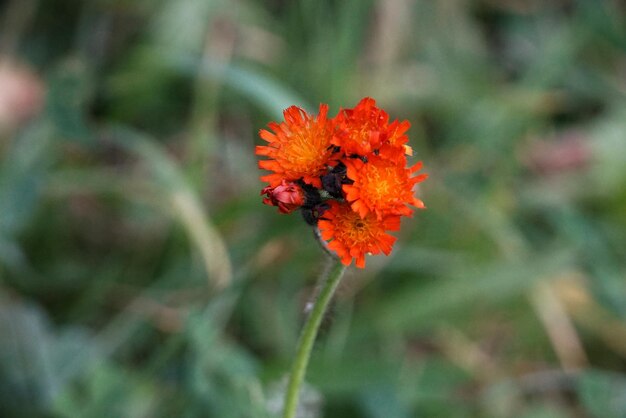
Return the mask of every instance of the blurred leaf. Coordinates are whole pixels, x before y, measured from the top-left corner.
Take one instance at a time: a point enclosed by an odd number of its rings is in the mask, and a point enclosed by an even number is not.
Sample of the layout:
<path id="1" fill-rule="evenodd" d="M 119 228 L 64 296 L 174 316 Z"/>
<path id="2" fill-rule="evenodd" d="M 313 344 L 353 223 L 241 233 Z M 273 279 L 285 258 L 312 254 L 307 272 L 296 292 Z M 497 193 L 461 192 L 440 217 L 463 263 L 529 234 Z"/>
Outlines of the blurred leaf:
<path id="1" fill-rule="evenodd" d="M 164 1 L 158 14 L 152 21 L 152 33 L 155 44 L 173 51 L 200 53 L 207 36 L 207 30 L 212 20 L 211 14 L 218 10 L 223 1 L 211 0 L 181 0 L 177 1 Z"/>
<path id="2" fill-rule="evenodd" d="M 11 271 L 23 274 L 28 275 L 30 268 L 26 257 L 21 247 L 14 241 L 10 239 L 5 239 L 0 234 L 0 264 L 4 265 Z"/>
<path id="3" fill-rule="evenodd" d="M 45 115 L 54 127 L 56 135 L 62 139 L 77 142 L 83 144 L 93 144 L 94 138 L 87 124 L 85 115 L 86 111 L 87 100 L 91 95 L 91 90 L 88 79 L 86 66 L 81 61 L 70 61 L 56 68 L 48 82 L 49 87 Z"/>
<path id="4" fill-rule="evenodd" d="M 114 140 L 121 146 L 137 155 L 150 169 L 159 188 L 165 193 L 164 197 L 170 206 L 171 214 L 183 225 L 191 240 L 196 246 L 202 256 L 209 279 L 218 288 L 222 288 L 228 285 L 232 279 L 232 268 L 225 244 L 219 233 L 209 219 L 199 198 L 191 188 L 173 160 L 150 138 L 127 129 L 115 128 L 112 133 Z"/>
<path id="5" fill-rule="evenodd" d="M 89 334 L 84 330 L 77 328 L 67 328 L 59 332 L 53 330 L 46 315 L 37 306 L 13 302 L 0 293 L 0 373 L 1 377 L 0 382 L 0 409 L 7 411 L 49 411 L 57 397 L 73 379 L 90 369 L 98 357 L 98 350 Z"/>
<path id="6" fill-rule="evenodd" d="M 534 405 L 526 409 L 523 413 L 515 415 L 516 418 L 567 418 L 571 416 L 569 413 L 564 410 L 561 410 L 554 406 L 548 404 L 546 405 Z"/>
<path id="7" fill-rule="evenodd" d="M 38 120 L 17 135 L 5 155 L 0 166 L 0 263 L 6 266 L 13 273 L 27 277 L 34 277 L 36 273 L 30 264 L 27 256 L 18 240 L 20 235 L 32 221 L 36 214 L 43 189 L 47 180 L 49 169 L 55 158 L 51 136 L 51 129 L 48 123 Z"/>
<path id="8" fill-rule="evenodd" d="M 563 235 L 572 239 L 579 249 L 580 254 L 579 261 L 585 269 L 589 271 L 592 279 L 591 288 L 598 297 L 613 311 L 622 317 L 626 319 L 626 286 L 617 256 L 613 252 L 601 229 L 573 208 L 562 207 L 552 211 L 551 215 L 553 222 L 561 228 Z"/>
<path id="9" fill-rule="evenodd" d="M 393 386 L 397 379 L 400 366 L 394 360 L 382 357 L 377 359 L 362 352 L 351 353 L 343 353 L 341 358 L 330 361 L 314 356 L 311 360 L 311 365 L 306 378 L 324 392 L 334 396 L 364 394 L 370 389 L 377 390 L 383 387 Z"/>
<path id="10" fill-rule="evenodd" d="M 604 372 L 600 371 L 589 371 L 581 374 L 578 380 L 578 392 L 587 410 L 591 416 L 600 418 L 623 418 L 626 414 L 626 379 L 625 375 Z"/>
<path id="11" fill-rule="evenodd" d="M 265 400 L 260 392 L 260 384 L 256 377 L 258 365 L 249 354 L 242 349 L 222 339 L 213 322 L 214 309 L 208 309 L 203 312 L 190 316 L 187 325 L 191 345 L 189 354 L 187 367 L 189 371 L 189 389 L 197 400 L 196 407 L 187 409 L 201 415 L 201 411 L 215 417 L 226 418 L 268 417 Z"/>
<path id="12" fill-rule="evenodd" d="M 0 234 L 16 235 L 31 221 L 37 206 L 38 201 L 53 156 L 50 134 L 50 128 L 47 124 L 39 122 L 31 126 L 16 138 L 0 166 Z"/>
<path id="13" fill-rule="evenodd" d="M 123 370 L 106 363 L 101 363 L 82 381 L 81 387 L 66 391 L 63 395 L 58 398 L 55 405 L 55 411 L 59 416 L 70 418 L 78 416 L 88 418 L 111 417 L 119 417 L 138 418 L 151 416 L 155 413 L 158 400 L 156 393 L 150 382 L 143 382 Z"/>
<path id="14" fill-rule="evenodd" d="M 409 285 L 409 288 L 398 292 L 383 302 L 377 311 L 367 314 L 383 329 L 406 330 L 413 329 L 420 324 L 424 324 L 445 312 L 458 311 L 477 303 L 494 303 L 514 296 L 528 289 L 535 281 L 548 277 L 571 264 L 573 257 L 572 252 L 566 251 L 533 256 L 532 264 L 527 260 L 516 262 L 496 262 L 478 271 L 468 271 L 464 269 L 458 277 L 438 281 L 424 287 Z"/>
<path id="15" fill-rule="evenodd" d="M 626 167 L 623 157 L 626 153 L 626 138 L 623 133 L 626 129 L 626 105 L 620 100 L 607 114 L 605 117 L 598 120 L 590 126 L 590 141 L 594 156 L 593 164 L 590 168 L 595 190 L 604 195 L 611 195 L 618 192 L 623 189 L 626 184 Z"/>
<path id="16" fill-rule="evenodd" d="M 549 87 L 561 82 L 567 74 L 572 68 L 571 64 L 576 53 L 580 46 L 581 41 L 577 38 L 573 27 L 562 24 L 560 25 L 550 21 L 545 21 L 541 29 L 536 33 L 540 35 L 540 39 L 534 39 L 533 45 L 536 49 L 532 62 L 530 62 L 523 79 L 522 83 L 530 88 Z"/>
<path id="17" fill-rule="evenodd" d="M 173 67 L 190 75 L 194 74 L 197 67 L 207 77 L 218 81 L 241 94 L 260 108 L 265 110 L 273 118 L 282 119 L 283 110 L 292 105 L 297 105 L 313 112 L 316 110 L 301 97 L 282 83 L 258 70 L 241 66 L 234 63 L 228 64 L 206 60 L 200 62 L 186 56 L 178 55 L 172 55 L 167 58 Z"/>
<path id="18" fill-rule="evenodd" d="M 620 4 L 608 1 L 577 0 L 579 15 L 582 19 L 594 33 L 600 35 L 618 47 L 623 51 L 626 50 L 626 31 L 625 27 L 626 19 L 623 13 L 623 8 L 620 12 Z"/>
<path id="19" fill-rule="evenodd" d="M 360 402 L 367 417 L 372 418 L 410 418 L 412 415 L 406 405 L 402 403 L 398 397 L 398 391 L 388 386 L 377 387 L 373 387 L 363 392 L 360 398 Z"/>

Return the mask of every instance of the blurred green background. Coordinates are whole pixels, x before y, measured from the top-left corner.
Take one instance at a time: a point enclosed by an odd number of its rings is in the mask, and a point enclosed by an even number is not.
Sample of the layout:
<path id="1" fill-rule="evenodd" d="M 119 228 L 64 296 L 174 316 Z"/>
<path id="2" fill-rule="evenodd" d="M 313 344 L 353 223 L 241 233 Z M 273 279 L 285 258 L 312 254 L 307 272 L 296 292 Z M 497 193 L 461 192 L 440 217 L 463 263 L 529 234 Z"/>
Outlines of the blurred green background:
<path id="1" fill-rule="evenodd" d="M 303 307 L 326 260 L 299 215 L 285 216 L 262 204 L 253 145 L 260 143 L 257 132 L 293 103 L 314 111 L 320 102 L 329 103 L 333 113 L 371 95 L 393 117 L 411 121 L 410 143 L 431 177 L 418 190 L 428 209 L 405 221 L 392 256 L 369 258 L 367 269 L 348 272 L 313 354 L 302 416 L 334 418 L 487 417 L 626 417 L 626 4 L 618 0 L 341 0 L 97 0 L 0 0 L 0 417 L 274 417 L 303 317 Z"/>

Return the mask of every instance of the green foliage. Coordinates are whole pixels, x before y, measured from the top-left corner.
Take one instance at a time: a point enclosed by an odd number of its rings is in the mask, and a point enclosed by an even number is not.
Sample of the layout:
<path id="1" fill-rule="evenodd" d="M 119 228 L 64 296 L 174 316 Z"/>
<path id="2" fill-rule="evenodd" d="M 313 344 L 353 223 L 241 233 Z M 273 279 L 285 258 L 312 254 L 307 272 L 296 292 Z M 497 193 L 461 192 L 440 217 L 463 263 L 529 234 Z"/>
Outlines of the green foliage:
<path id="1" fill-rule="evenodd" d="M 17 112 L 18 106 L 2 106 L 8 94 L 0 89 L 0 417 L 169 417 L 270 418 L 279 410 L 283 379 L 291 361 L 306 304 L 326 260 L 299 215 L 284 216 L 261 204 L 254 146 L 260 143 L 257 132 L 293 103 L 314 111 L 319 102 L 330 103 L 332 113 L 372 95 L 393 117 L 411 121 L 410 143 L 431 177 L 418 190 L 428 208 L 405 221 L 392 256 L 369 258 L 367 269 L 349 271 L 323 328 L 307 374 L 306 412 L 330 418 L 485 417 L 626 417 L 626 88 L 624 81 L 626 10 L 620 2 L 583 0 L 553 2 L 515 1 L 304 0 L 299 2 L 246 0 L 72 1 L 43 2 L 12 0 L 1 3 L 0 71 L 7 57 L 31 67 L 45 87 L 45 102 L 31 109 L 31 116 L 10 124 L 1 112 Z"/>

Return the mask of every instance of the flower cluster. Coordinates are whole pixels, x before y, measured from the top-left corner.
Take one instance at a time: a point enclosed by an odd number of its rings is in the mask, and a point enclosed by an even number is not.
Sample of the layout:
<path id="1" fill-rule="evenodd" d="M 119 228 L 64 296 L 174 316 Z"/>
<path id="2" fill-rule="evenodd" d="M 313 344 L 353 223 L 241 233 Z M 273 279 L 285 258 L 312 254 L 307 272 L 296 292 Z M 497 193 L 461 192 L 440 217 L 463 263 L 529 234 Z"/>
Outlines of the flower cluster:
<path id="1" fill-rule="evenodd" d="M 284 110 L 284 122 L 268 124 L 269 130 L 260 130 L 260 137 L 269 144 L 256 147 L 256 154 L 268 158 L 259 162 L 259 167 L 272 172 L 260 178 L 269 185 L 262 189 L 263 203 L 278 207 L 279 212 L 287 214 L 299 209 L 308 223 L 318 227 L 329 249 L 335 252 L 344 265 L 349 265 L 355 258 L 357 267 L 365 267 L 365 254 L 389 254 L 396 239 L 387 232 L 399 230 L 401 216 L 412 216 L 412 207 L 424 208 L 423 202 L 414 196 L 414 185 L 428 178 L 426 174 L 413 175 L 422 167 L 421 161 L 407 168 L 407 157 L 412 155 L 406 133 L 410 126 L 408 121 L 390 121 L 387 113 L 376 106 L 375 100 L 365 97 L 353 109 L 343 109 L 333 118 L 328 118 L 328 105 L 320 105 L 318 114 L 314 116 L 295 106 Z"/>

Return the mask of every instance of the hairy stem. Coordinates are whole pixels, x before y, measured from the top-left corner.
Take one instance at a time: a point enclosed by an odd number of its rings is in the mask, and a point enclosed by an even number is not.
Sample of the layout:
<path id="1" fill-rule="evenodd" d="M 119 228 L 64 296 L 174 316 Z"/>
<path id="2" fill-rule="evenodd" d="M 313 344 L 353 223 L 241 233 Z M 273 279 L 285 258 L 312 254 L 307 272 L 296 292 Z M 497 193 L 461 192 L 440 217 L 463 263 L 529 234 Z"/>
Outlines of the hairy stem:
<path id="1" fill-rule="evenodd" d="M 346 268 L 339 260 L 333 260 L 333 264 L 329 270 L 326 277 L 322 283 L 318 296 L 314 302 L 313 307 L 303 329 L 299 339 L 295 358 L 292 367 L 285 397 L 285 401 L 283 413 L 283 418 L 294 418 L 296 413 L 301 386 L 305 375 L 314 343 L 325 312 L 334 293 Z"/>

